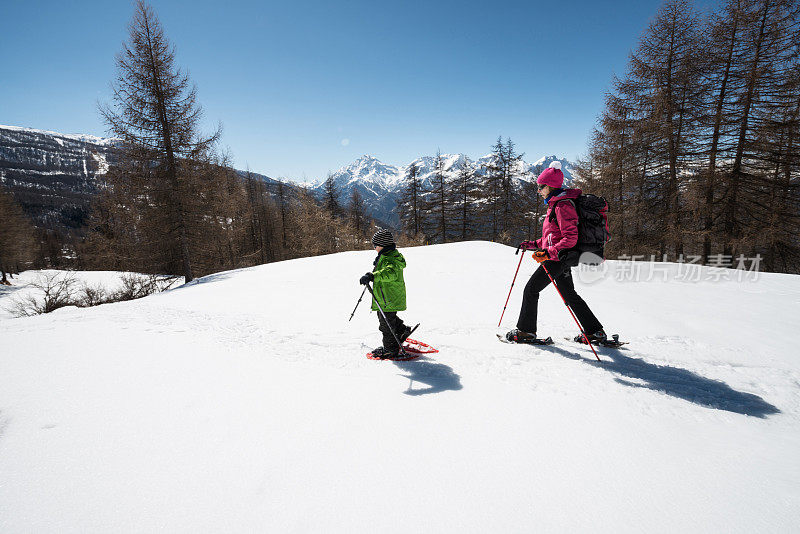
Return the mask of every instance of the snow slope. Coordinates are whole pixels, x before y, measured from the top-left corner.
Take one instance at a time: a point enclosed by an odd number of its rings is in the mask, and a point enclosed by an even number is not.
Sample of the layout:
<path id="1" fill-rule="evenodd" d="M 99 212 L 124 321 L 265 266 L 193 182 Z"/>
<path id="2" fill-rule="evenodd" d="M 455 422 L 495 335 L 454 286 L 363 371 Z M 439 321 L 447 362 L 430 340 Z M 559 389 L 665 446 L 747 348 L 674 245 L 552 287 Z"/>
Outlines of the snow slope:
<path id="1" fill-rule="evenodd" d="M 178 289 L 136 301 L 83 309 L 64 309 L 42 317 L 0 320 L 0 523 L 1 532 L 500 532 L 563 531 L 622 532 L 793 532 L 800 526 L 800 368 L 794 337 L 800 308 L 800 277 L 764 273 L 756 282 L 623 282 L 610 278 L 578 289 L 609 329 L 632 342 L 625 351 L 602 350 L 599 364 L 588 349 L 562 339 L 576 331 L 552 287 L 541 296 L 540 333 L 554 336 L 556 346 L 543 348 L 498 344 L 495 327 L 518 259 L 511 248 L 481 241 L 405 249 L 409 310 L 400 316 L 423 323 L 415 336 L 441 349 L 434 357 L 399 363 L 366 360 L 364 352 L 378 344 L 377 321 L 364 300 L 351 323 L 347 321 L 360 292 L 356 279 L 372 266 L 372 252 L 354 252 L 296 260 L 209 276 Z M 526 257 L 503 324 L 508 329 L 515 323 L 523 284 L 535 265 Z"/>

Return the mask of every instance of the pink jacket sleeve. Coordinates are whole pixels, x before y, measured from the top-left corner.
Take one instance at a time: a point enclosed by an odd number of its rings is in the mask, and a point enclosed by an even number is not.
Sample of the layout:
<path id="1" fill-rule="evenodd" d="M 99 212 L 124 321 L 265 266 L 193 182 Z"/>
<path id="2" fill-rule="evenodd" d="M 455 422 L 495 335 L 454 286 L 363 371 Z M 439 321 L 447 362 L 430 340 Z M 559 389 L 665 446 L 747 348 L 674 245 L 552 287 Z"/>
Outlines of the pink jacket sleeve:
<path id="1" fill-rule="evenodd" d="M 577 212 L 572 202 L 568 201 L 561 201 L 554 207 L 555 211 L 561 238 L 557 241 L 547 248 L 548 254 L 551 259 L 558 259 L 558 252 L 572 248 L 577 244 L 578 236 L 578 217 Z"/>

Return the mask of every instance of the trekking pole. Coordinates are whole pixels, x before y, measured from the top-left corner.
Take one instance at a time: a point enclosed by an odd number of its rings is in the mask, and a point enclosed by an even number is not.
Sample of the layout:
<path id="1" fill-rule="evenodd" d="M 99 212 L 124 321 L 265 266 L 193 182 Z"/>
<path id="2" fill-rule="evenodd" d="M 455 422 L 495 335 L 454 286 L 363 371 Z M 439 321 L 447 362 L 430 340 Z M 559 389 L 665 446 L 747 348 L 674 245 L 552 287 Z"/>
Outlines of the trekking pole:
<path id="1" fill-rule="evenodd" d="M 349 322 L 353 317 L 366 291 L 366 285 L 364 289 L 362 292 L 361 296 L 360 296 L 356 305 L 348 321 Z"/>
<path id="2" fill-rule="evenodd" d="M 500 320 L 497 327 L 500 327 L 504 313 L 506 310 L 509 299 L 514 286 L 515 281 L 523 259 L 524 259 L 524 252 L 521 258 L 516 269 L 515 273 L 508 296 L 501 314 Z M 514 255 L 518 255 L 519 251 L 520 251 L 520 247 L 518 247 Z"/>
<path id="3" fill-rule="evenodd" d="M 405 351 L 397 336 L 391 326 L 376 296 L 373 291 L 372 287 L 368 283 L 365 285 L 371 294 L 378 308 L 378 309 L 391 333 L 397 343 L 401 354 L 406 355 Z"/>
<path id="4" fill-rule="evenodd" d="M 601 361 L 597 353 L 592 345 L 589 340 L 587 335 L 581 325 L 571 308 L 563 296 L 553 278 L 550 274 L 544 262 L 542 262 L 541 265 L 548 276 L 561 297 L 565 305 L 569 311 L 579 328 L 586 342 L 592 350 L 598 361 Z"/>

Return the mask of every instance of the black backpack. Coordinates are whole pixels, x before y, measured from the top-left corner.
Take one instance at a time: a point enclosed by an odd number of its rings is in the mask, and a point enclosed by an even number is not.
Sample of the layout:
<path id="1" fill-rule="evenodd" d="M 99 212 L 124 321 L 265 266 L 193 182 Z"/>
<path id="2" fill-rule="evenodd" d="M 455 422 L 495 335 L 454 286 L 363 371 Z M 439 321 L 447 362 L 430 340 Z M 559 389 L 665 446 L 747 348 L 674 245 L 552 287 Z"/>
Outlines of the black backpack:
<path id="1" fill-rule="evenodd" d="M 559 252 L 559 259 L 575 265 L 582 261 L 589 263 L 596 263 L 596 257 L 593 261 L 589 256 L 582 258 L 582 253 L 590 253 L 604 259 L 604 246 L 610 239 L 607 216 L 608 204 L 604 198 L 591 194 L 582 194 L 575 199 L 563 199 L 558 202 L 565 200 L 573 204 L 576 209 L 578 217 L 578 242 L 573 248 Z M 550 212 L 549 221 L 557 223 L 554 205 Z"/>

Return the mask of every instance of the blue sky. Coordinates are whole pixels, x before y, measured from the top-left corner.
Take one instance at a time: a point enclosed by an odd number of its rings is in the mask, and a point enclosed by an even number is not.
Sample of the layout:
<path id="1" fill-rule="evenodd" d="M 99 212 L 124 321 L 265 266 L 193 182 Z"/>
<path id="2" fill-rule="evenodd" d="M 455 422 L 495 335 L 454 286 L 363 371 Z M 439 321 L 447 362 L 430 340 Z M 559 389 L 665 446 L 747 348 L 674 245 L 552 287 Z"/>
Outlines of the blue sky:
<path id="1" fill-rule="evenodd" d="M 177 63 L 189 71 L 205 111 L 205 129 L 210 130 L 220 121 L 223 125 L 223 147 L 228 148 L 237 167 L 296 180 L 317 179 L 366 153 L 399 165 L 436 151 L 462 152 L 474 157 L 485 155 L 498 135 L 510 136 L 529 161 L 550 153 L 574 159 L 583 152 L 613 75 L 624 73 L 629 53 L 662 2 L 650 0 L 617 2 L 577 1 L 554 2 L 400 1 L 153 1 L 153 6 L 177 51 Z M 134 3 L 114 0 L 66 2 L 64 1 L 3 2 L 4 29 L 0 34 L 0 57 L 4 58 L 0 86 L 0 123 L 71 133 L 106 134 L 106 128 L 96 111 L 96 102 L 109 100 L 109 85 L 115 74 L 114 58 L 125 38 Z M 710 0 L 696 4 L 701 9 L 718 5 Z"/>

